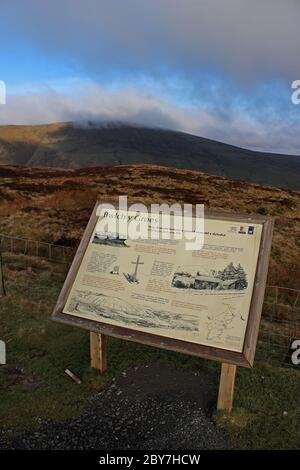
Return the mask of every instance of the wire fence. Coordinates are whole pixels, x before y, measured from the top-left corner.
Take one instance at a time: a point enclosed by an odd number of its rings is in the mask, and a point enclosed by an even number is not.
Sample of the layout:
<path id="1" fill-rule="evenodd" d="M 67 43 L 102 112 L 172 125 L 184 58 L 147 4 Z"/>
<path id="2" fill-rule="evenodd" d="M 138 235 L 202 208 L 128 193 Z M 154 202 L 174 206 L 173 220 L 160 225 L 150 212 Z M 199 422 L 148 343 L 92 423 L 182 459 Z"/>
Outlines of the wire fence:
<path id="1" fill-rule="evenodd" d="M 47 297 L 49 289 L 49 281 L 58 294 L 62 286 L 68 269 L 75 253 L 75 247 L 69 247 L 2 235 L 0 235 L 3 261 L 3 274 L 5 289 L 9 295 L 18 295 L 25 299 L 37 298 L 42 302 L 48 303 Z M 291 346 L 294 340 L 300 339 L 300 285 L 298 289 L 275 285 L 268 285 L 266 289 L 256 357 L 256 362 L 271 362 L 286 367 L 295 367 L 291 360 Z"/>
<path id="2" fill-rule="evenodd" d="M 0 240 L 2 253 L 21 254 L 34 257 L 50 260 L 54 262 L 58 262 L 67 264 L 71 262 L 73 256 L 75 251 L 75 246 L 71 247 L 34 240 L 9 236 L 7 235 L 0 234 Z"/>
<path id="3" fill-rule="evenodd" d="M 262 318 L 260 327 L 258 343 L 258 357 L 264 360 L 275 362 L 283 366 L 289 366 L 294 367 L 291 358 L 292 351 L 291 348 L 292 344 L 295 340 L 300 339 L 300 289 L 296 289 L 282 286 L 267 286 L 265 295 Z"/>

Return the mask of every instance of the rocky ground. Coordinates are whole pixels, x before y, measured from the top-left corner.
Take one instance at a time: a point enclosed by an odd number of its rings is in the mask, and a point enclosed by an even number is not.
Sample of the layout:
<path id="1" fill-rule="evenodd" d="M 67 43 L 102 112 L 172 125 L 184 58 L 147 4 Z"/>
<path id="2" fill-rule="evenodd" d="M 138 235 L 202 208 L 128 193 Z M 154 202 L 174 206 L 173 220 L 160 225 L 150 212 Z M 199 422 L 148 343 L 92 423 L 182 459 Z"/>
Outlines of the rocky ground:
<path id="1" fill-rule="evenodd" d="M 217 388 L 209 376 L 199 373 L 157 365 L 131 368 L 124 372 L 104 391 L 91 397 L 87 402 L 84 413 L 78 417 L 62 422 L 40 421 L 38 432 L 14 432 L 7 430 L 0 431 L 0 449 L 121 449 L 147 449 L 151 450 L 170 449 L 214 449 L 227 447 L 225 437 L 214 425 L 211 415 L 216 403 Z"/>

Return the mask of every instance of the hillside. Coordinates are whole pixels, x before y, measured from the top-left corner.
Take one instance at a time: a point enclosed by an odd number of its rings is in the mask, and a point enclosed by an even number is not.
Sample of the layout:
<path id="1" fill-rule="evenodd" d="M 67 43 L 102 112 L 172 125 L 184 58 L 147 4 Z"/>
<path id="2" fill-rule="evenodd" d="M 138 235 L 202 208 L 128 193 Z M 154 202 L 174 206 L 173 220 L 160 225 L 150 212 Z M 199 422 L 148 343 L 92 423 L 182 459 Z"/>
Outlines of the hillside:
<path id="1" fill-rule="evenodd" d="M 140 164 L 157 164 L 171 167 L 202 171 L 208 174 L 291 189 L 300 190 L 300 157 L 296 156 L 262 153 L 239 148 L 219 142 L 179 132 L 117 124 L 113 124 L 102 127 L 96 127 L 92 125 L 82 126 L 76 126 L 70 123 L 56 124 L 37 126 L 0 126 L 0 164 L 11 165 L 24 165 L 30 167 L 52 167 L 71 169 L 87 167 Z"/>
<path id="2" fill-rule="evenodd" d="M 66 275 L 66 266 L 20 252 L 12 255 L 7 248 L 3 253 L 3 277 L 7 295 L 1 299 L 0 318 L 1 339 L 7 342 L 9 362 L 0 368 L 0 448 L 61 448 L 66 441 L 77 448 L 86 445 L 91 423 L 103 421 L 103 410 L 108 408 L 101 398 L 113 377 L 128 377 L 133 368 L 141 378 L 141 368 L 145 367 L 153 384 L 155 379 L 160 385 L 162 374 L 153 373 L 153 365 L 164 364 L 170 371 L 171 381 L 167 383 L 168 406 L 165 411 L 167 418 L 161 412 L 161 388 L 152 387 L 150 400 L 143 392 L 143 403 L 152 403 L 157 392 L 159 417 L 167 423 L 175 406 L 170 400 L 175 383 L 179 383 L 182 397 L 181 371 L 202 382 L 207 375 L 215 385 L 219 382 L 220 369 L 217 363 L 116 339 L 109 337 L 109 371 L 103 375 L 89 367 L 89 332 L 52 322 L 51 315 Z M 263 214 L 269 214 L 276 217 L 268 281 L 269 286 L 279 285 L 299 289 L 300 263 L 300 193 L 271 187 L 231 180 L 194 171 L 175 169 L 153 165 L 138 165 L 90 168 L 71 170 L 45 168 L 41 169 L 2 165 L 0 169 L 0 233 L 35 240 L 75 247 L 79 242 L 96 200 L 115 201 L 119 195 L 128 195 L 129 202 L 176 202 L 204 203 L 206 209 Z M 221 432 L 225 431 L 231 448 L 299 448 L 299 371 L 287 363 L 291 337 L 299 337 L 299 307 L 294 308 L 295 296 L 268 287 L 255 366 L 251 371 L 239 368 L 232 417 L 215 414 L 213 418 Z M 139 425 L 135 425 L 132 409 L 128 407 L 127 391 L 123 392 L 126 405 L 124 422 L 129 422 L 132 436 L 145 436 L 147 419 L 139 419 Z M 84 420 L 84 427 L 77 426 L 81 422 L 87 400 L 96 393 L 100 400 L 99 420 Z M 83 381 L 79 387 L 63 371 L 67 368 Z M 114 423 L 115 407 L 108 419 L 114 430 L 123 418 L 121 413 Z M 209 392 L 210 410 L 214 409 L 217 396 L 216 388 Z M 93 448 L 98 431 L 92 431 Z M 153 415 L 151 410 L 150 435 L 153 428 Z M 134 403 L 139 403 L 137 393 L 133 392 Z M 189 390 L 193 389 L 192 382 L 187 380 Z M 188 395 L 184 394 L 184 402 L 189 404 Z M 176 418 L 175 431 L 181 425 Z M 92 406 L 95 417 L 95 402 L 93 397 Z M 77 429 L 72 435 L 72 422 Z M 273 309 L 274 295 L 278 302 Z M 143 414 L 149 415 L 143 404 Z"/>
<path id="3" fill-rule="evenodd" d="M 290 268 L 300 270 L 300 193 L 231 180 L 198 172 L 163 167 L 152 165 L 136 165 L 134 166 L 119 166 L 103 168 L 90 168 L 75 170 L 41 169 L 0 166 L 0 233 L 36 240 L 51 242 L 64 245 L 76 245 L 80 239 L 91 213 L 92 208 L 97 199 L 109 202 L 115 201 L 119 195 L 128 195 L 129 202 L 141 202 L 147 204 L 162 202 L 204 203 L 207 210 L 224 210 L 228 212 L 243 212 L 274 215 L 276 220 L 268 282 L 289 287 L 298 287 L 299 278 Z"/>

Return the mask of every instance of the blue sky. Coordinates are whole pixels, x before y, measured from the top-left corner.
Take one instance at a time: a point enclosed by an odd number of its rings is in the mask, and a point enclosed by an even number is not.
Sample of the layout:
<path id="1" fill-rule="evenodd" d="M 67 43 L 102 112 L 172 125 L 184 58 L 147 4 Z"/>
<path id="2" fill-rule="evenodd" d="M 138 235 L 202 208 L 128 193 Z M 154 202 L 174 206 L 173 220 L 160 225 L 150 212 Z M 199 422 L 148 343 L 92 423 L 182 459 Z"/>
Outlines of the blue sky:
<path id="1" fill-rule="evenodd" d="M 70 120 L 81 121 L 92 119 L 99 121 L 116 120 L 175 129 L 257 150 L 300 154 L 300 107 L 291 103 L 291 82 L 300 78 L 300 63 L 297 59 L 300 35 L 300 2 L 293 0 L 186 0 L 56 0 L 47 3 L 37 0 L 1 0 L 0 26 L 1 56 L 0 79 L 7 83 L 7 104 L 0 106 L 0 124 L 31 124 Z"/>

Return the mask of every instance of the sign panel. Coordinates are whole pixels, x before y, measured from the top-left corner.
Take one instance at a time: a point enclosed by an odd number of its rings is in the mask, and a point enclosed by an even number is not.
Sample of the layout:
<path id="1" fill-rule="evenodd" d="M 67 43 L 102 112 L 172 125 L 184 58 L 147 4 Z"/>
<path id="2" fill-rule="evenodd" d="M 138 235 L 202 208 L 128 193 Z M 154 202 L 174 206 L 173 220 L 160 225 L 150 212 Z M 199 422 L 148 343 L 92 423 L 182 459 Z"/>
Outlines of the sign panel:
<path id="1" fill-rule="evenodd" d="M 147 236 L 141 239 L 133 239 L 124 236 L 118 226 L 114 233 L 103 229 L 103 217 L 113 218 L 128 217 L 128 213 L 110 209 L 97 215 L 94 211 L 54 312 L 54 319 L 68 323 L 75 323 L 88 329 L 135 341 L 250 367 L 253 363 L 264 292 L 271 241 L 273 222 L 272 218 L 263 218 L 225 214 L 205 214 L 204 229 L 204 243 L 202 249 L 186 250 L 186 239 L 163 239 L 163 225 L 155 223 L 158 239 L 150 238 L 152 220 L 148 226 Z M 147 215 L 140 214 L 140 219 L 150 221 Z"/>

